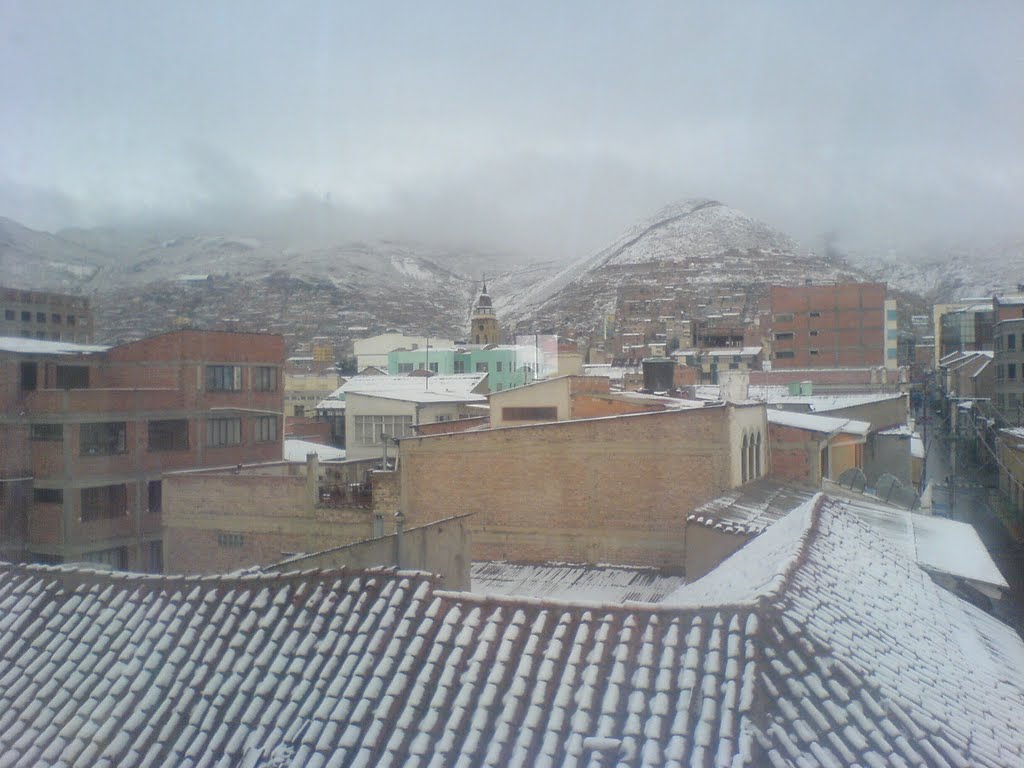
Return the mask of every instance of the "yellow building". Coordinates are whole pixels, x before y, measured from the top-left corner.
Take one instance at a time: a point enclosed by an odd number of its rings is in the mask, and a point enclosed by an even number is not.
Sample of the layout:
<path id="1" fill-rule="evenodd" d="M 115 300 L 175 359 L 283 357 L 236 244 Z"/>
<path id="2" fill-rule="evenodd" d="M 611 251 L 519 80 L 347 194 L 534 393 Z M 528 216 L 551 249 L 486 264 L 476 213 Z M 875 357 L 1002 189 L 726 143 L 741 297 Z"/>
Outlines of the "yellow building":
<path id="1" fill-rule="evenodd" d="M 482 290 L 472 311 L 470 330 L 470 338 L 473 344 L 487 345 L 499 343 L 500 331 L 497 319 L 492 305 L 492 301 L 487 291 L 486 281 L 484 280 L 482 286 Z"/>

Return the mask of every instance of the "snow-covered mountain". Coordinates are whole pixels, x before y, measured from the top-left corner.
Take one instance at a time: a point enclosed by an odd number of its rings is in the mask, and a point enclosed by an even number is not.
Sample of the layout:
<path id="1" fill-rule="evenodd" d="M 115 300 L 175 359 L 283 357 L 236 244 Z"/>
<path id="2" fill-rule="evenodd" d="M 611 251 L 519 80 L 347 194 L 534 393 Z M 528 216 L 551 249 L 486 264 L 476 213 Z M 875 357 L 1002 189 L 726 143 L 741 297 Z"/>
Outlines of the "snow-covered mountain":
<path id="1" fill-rule="evenodd" d="M 623 285 L 661 285 L 696 308 L 718 292 L 735 289 L 757 299 L 771 283 L 788 284 L 858 278 L 858 271 L 841 261 L 823 258 L 802 250 L 792 238 L 756 219 L 716 201 L 697 198 L 668 206 L 649 219 L 635 225 L 607 247 L 564 268 L 510 300 L 506 308 L 511 315 L 556 327 L 570 326 L 582 334 L 595 327 L 602 317 L 615 311 L 617 297 Z"/>
<path id="2" fill-rule="evenodd" d="M 983 244 L 971 243 L 952 243 L 916 245 L 889 250 L 885 255 L 850 253 L 848 258 L 875 278 L 886 281 L 892 286 L 934 302 L 948 301 L 963 297 L 978 297 L 1014 291 L 1018 284 L 1024 283 L 1024 237 L 998 239 Z"/>

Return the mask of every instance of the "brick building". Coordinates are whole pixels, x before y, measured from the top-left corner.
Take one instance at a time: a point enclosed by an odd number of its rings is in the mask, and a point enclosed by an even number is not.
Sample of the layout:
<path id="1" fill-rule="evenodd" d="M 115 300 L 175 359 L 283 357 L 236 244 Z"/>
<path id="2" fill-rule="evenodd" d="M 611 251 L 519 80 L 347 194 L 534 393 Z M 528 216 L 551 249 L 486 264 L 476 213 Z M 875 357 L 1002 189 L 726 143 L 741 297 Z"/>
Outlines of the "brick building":
<path id="1" fill-rule="evenodd" d="M 724 491 L 766 474 L 768 465 L 767 424 L 764 405 L 721 405 L 535 424 L 403 439 L 400 448 L 400 503 L 410 525 L 420 525 L 469 511 L 474 560 L 602 562 L 680 568 L 684 560 L 686 514 Z"/>
<path id="2" fill-rule="evenodd" d="M 277 460 L 282 456 L 282 336 L 182 330 L 110 348 L 17 338 L 0 338 L 0 544 L 4 558 L 47 562 L 90 561 L 136 570 L 160 571 L 162 565 L 161 520 L 163 471 Z"/>
<path id="3" fill-rule="evenodd" d="M 78 343 L 91 343 L 94 339 L 93 313 L 88 298 L 74 295 L 0 287 L 0 337 L 17 337 Z"/>
<path id="4" fill-rule="evenodd" d="M 770 293 L 770 336 L 772 368 L 845 367 L 879 366 L 896 369 L 898 346 L 897 311 L 894 301 L 886 299 L 886 285 L 882 283 L 843 283 L 839 284 L 792 286 L 772 286 Z"/>

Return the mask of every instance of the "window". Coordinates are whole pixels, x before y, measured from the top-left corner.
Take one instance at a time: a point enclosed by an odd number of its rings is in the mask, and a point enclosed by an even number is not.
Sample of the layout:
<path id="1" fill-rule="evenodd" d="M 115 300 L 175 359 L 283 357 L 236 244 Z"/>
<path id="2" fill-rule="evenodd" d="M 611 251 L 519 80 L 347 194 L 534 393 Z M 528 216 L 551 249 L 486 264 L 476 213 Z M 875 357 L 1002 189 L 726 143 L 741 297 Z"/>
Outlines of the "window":
<path id="1" fill-rule="evenodd" d="M 254 391 L 272 392 L 277 390 L 277 368 L 270 366 L 257 366 L 252 369 Z"/>
<path id="2" fill-rule="evenodd" d="M 1016 334 L 1008 334 L 1006 337 L 1006 348 L 1009 350 L 1016 350 Z"/>
<path id="3" fill-rule="evenodd" d="M 154 420 L 148 422 L 148 448 L 151 452 L 187 450 L 189 446 L 188 429 L 188 419 L 176 419 L 174 420 Z"/>
<path id="4" fill-rule="evenodd" d="M 780 313 L 774 315 L 774 322 L 792 322 L 794 319 L 794 315 L 791 313 Z"/>
<path id="5" fill-rule="evenodd" d="M 127 515 L 127 496 L 125 484 L 120 484 L 81 489 L 81 499 L 80 516 L 82 522 L 89 522 L 119 518 Z"/>
<path id="6" fill-rule="evenodd" d="M 56 368 L 56 388 L 67 389 L 89 388 L 89 368 L 84 366 L 58 365 Z"/>
<path id="7" fill-rule="evenodd" d="M 506 421 L 553 421 L 557 420 L 557 407 L 506 407 L 502 409 L 502 419 Z"/>
<path id="8" fill-rule="evenodd" d="M 887 312 L 887 320 L 891 321 L 895 321 L 899 319 L 899 314 L 898 310 L 889 309 Z"/>
<path id="9" fill-rule="evenodd" d="M 146 548 L 147 564 L 147 572 L 151 573 L 158 574 L 163 572 L 162 541 L 154 541 L 148 543 Z"/>
<path id="10" fill-rule="evenodd" d="M 1006 374 L 1008 380 L 1015 380 L 1017 377 L 1017 365 L 1014 363 L 1008 363 L 1006 367 Z"/>
<path id="11" fill-rule="evenodd" d="M 126 435 L 126 422 L 106 422 L 82 424 L 80 428 L 80 449 L 81 455 L 108 455 L 123 454 L 127 452 Z"/>
<path id="12" fill-rule="evenodd" d="M 812 356 L 816 356 L 820 353 L 818 349 L 810 349 L 808 353 Z"/>
<path id="13" fill-rule="evenodd" d="M 499 373 L 503 371 L 503 362 L 501 361 L 497 361 L 496 364 L 496 372 L 500 372 Z"/>
<path id="14" fill-rule="evenodd" d="M 730 362 L 728 366 L 729 370 L 738 370 L 740 366 L 740 364 L 735 362 Z"/>
<path id="15" fill-rule="evenodd" d="M 162 480 L 148 481 L 148 505 L 147 509 L 150 514 L 159 514 L 162 510 Z"/>
<path id="16" fill-rule="evenodd" d="M 54 313 L 51 316 L 51 323 L 60 325 L 62 321 L 61 315 Z"/>
<path id="17" fill-rule="evenodd" d="M 475 365 L 476 372 L 488 372 L 488 362 L 477 362 Z"/>
<path id="18" fill-rule="evenodd" d="M 790 359 L 795 357 L 795 354 L 793 350 L 780 350 L 775 353 L 775 359 Z"/>
<path id="19" fill-rule="evenodd" d="M 76 316 L 70 313 L 67 317 L 67 325 L 71 326 L 75 326 L 76 324 Z"/>
<path id="20" fill-rule="evenodd" d="M 793 332 L 778 332 L 774 336 L 775 340 L 791 340 L 795 337 Z"/>
<path id="21" fill-rule="evenodd" d="M 404 374 L 411 373 L 414 369 L 414 363 L 398 363 L 398 373 L 401 374 L 406 373 Z"/>
<path id="22" fill-rule="evenodd" d="M 123 570 L 127 569 L 128 563 L 128 555 L 126 546 L 97 551 L 89 553 L 83 553 L 80 558 L 86 562 L 105 564 L 116 570 Z"/>
<path id="23" fill-rule="evenodd" d="M 386 433 L 389 437 L 400 438 L 413 435 L 413 416 L 388 416 L 356 415 L 354 419 L 354 440 L 356 445 L 383 445 L 382 435 Z"/>
<path id="24" fill-rule="evenodd" d="M 816 337 L 820 334 L 818 330 L 810 330 L 808 334 L 812 337 Z"/>
<path id="25" fill-rule="evenodd" d="M 461 374 L 465 373 L 465 361 L 458 360 L 454 362 L 454 373 Z"/>
<path id="26" fill-rule="evenodd" d="M 31 311 L 21 311 L 21 322 L 31 322 Z"/>
<path id="27" fill-rule="evenodd" d="M 293 409 L 293 413 L 294 417 L 298 417 L 300 418 L 304 417 L 304 413 L 305 409 L 303 405 L 296 405 Z"/>
<path id="28" fill-rule="evenodd" d="M 433 362 L 429 363 L 429 370 L 434 373 L 438 373 L 439 371 L 439 364 L 436 362 Z"/>
<path id="29" fill-rule="evenodd" d="M 207 420 L 207 445 L 214 447 L 234 445 L 241 444 L 241 418 L 215 418 Z"/>
<path id="30" fill-rule="evenodd" d="M 241 367 L 228 365 L 211 365 L 206 367 L 207 390 L 220 391 L 236 391 L 241 389 Z"/>
<path id="31" fill-rule="evenodd" d="M 14 310 L 5 310 L 5 321 L 14 321 L 16 318 L 16 314 Z"/>
<path id="32" fill-rule="evenodd" d="M 63 489 L 33 488 L 33 501 L 37 503 L 63 503 Z"/>
<path id="33" fill-rule="evenodd" d="M 821 314 L 820 311 L 811 311 L 808 313 L 810 318 L 820 318 Z"/>
<path id="34" fill-rule="evenodd" d="M 52 441 L 59 442 L 63 440 L 63 426 L 60 424 L 32 424 L 30 428 L 30 439 L 40 441 Z"/>
<path id="35" fill-rule="evenodd" d="M 36 323 L 46 323 L 46 312 L 36 312 Z"/>
<path id="36" fill-rule="evenodd" d="M 21 389 L 27 391 L 34 391 L 37 386 L 37 380 L 38 370 L 37 363 L 31 362 L 22 362 L 20 365 L 20 377 Z"/>
<path id="37" fill-rule="evenodd" d="M 271 442 L 276 440 L 278 432 L 277 425 L 277 416 L 260 416 L 255 419 L 255 442 Z"/>
<path id="38" fill-rule="evenodd" d="M 243 534 L 237 533 L 222 533 L 218 533 L 218 545 L 222 547 L 235 548 L 241 548 L 244 544 L 244 539 Z"/>

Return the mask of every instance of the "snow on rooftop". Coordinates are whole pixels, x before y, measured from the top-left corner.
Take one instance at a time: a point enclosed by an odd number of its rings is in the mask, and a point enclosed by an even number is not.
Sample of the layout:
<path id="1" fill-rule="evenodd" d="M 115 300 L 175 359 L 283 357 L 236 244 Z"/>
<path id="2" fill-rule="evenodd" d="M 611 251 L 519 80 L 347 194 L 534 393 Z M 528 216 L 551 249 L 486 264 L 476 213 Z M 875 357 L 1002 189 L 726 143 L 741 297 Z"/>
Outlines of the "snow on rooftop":
<path id="1" fill-rule="evenodd" d="M 352 392 L 364 394 L 379 395 L 384 393 L 403 394 L 410 392 L 430 392 L 454 394 L 468 394 L 480 386 L 488 374 L 484 373 L 420 376 L 353 376 L 326 399 L 340 399 L 346 394 Z"/>
<path id="2" fill-rule="evenodd" d="M 309 453 L 316 453 L 321 461 L 331 461 L 345 459 L 346 451 L 329 446 L 299 439 L 284 439 L 284 460 L 291 462 L 305 462 Z"/>
<path id="3" fill-rule="evenodd" d="M 564 600 L 596 601 L 605 603 L 644 602 L 657 602 L 686 582 L 683 576 L 665 574 L 657 569 L 637 566 L 599 565 L 551 562 L 537 564 L 490 561 L 473 563 L 471 570 L 471 591 L 478 594 L 507 595 Z"/>
<path id="4" fill-rule="evenodd" d="M 80 355 L 104 352 L 111 348 L 107 346 L 79 344 L 67 342 L 30 339 L 21 337 L 0 337 L 0 351 L 13 353 L 26 354 Z"/>
<path id="5" fill-rule="evenodd" d="M 839 432 L 861 436 L 866 436 L 870 430 L 870 423 L 849 419 L 829 417 L 806 413 L 793 412 L 775 409 L 767 409 L 767 415 L 768 423 L 821 433 L 830 434 Z"/>
<path id="6" fill-rule="evenodd" d="M 3 756 L 10 765 L 183 765 L 282 766 L 461 765 L 470 766 L 587 764 L 797 766 L 967 765 L 990 768 L 1024 765 L 1024 644 L 1014 631 L 939 586 L 897 547 L 834 499 L 818 495 L 695 583 L 675 590 L 673 603 L 604 603 L 447 592 L 429 575 L 403 571 L 354 569 L 196 577 L 111 573 L 82 568 L 0 564 L 1 653 Z"/>

